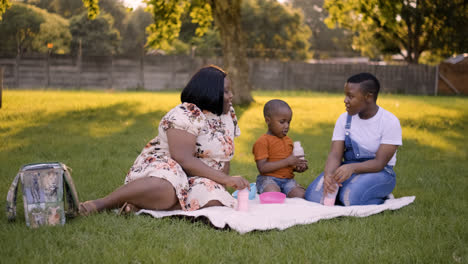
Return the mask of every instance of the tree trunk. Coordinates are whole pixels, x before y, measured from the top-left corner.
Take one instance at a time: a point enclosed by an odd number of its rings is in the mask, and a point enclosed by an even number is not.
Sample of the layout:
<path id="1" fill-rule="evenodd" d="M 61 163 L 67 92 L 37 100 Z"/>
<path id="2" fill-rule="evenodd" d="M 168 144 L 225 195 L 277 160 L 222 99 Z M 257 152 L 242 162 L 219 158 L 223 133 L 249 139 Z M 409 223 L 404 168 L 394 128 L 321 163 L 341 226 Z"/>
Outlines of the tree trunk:
<path id="1" fill-rule="evenodd" d="M 224 67 L 232 79 L 232 87 L 234 96 L 233 101 L 234 104 L 250 104 L 253 100 L 251 93 L 252 87 L 249 80 L 249 67 L 247 59 L 244 39 L 245 37 L 241 27 L 241 0 L 211 0 L 210 3 L 212 7 L 213 17 L 216 25 L 220 32 L 223 48 L 223 57 Z"/>

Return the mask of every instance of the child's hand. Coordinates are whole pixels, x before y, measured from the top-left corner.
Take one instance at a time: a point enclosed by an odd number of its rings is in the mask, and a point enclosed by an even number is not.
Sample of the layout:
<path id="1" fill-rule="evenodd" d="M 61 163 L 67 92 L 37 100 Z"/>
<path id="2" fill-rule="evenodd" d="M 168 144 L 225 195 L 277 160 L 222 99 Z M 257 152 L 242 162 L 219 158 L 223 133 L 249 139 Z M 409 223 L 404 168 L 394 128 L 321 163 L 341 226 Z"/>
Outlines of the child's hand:
<path id="1" fill-rule="evenodd" d="M 303 159 L 301 159 L 301 162 L 297 165 L 296 166 L 294 169 L 294 171 L 301 173 L 307 170 L 308 168 L 307 160 Z"/>
<path id="2" fill-rule="evenodd" d="M 298 156 L 294 156 L 292 153 L 288 158 L 286 158 L 288 162 L 288 166 L 292 166 L 295 167 L 302 163 L 303 160 L 299 157 Z"/>

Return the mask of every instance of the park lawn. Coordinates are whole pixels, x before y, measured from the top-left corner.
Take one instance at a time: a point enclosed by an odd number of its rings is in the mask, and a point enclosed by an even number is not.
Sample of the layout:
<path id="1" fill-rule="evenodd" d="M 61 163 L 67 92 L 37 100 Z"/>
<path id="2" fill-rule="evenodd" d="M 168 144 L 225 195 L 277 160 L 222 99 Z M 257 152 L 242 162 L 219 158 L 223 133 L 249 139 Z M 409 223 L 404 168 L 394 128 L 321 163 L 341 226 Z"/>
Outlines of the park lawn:
<path id="1" fill-rule="evenodd" d="M 256 231 L 242 235 L 232 230 L 218 230 L 201 221 L 177 218 L 156 219 L 145 216 L 119 217 L 112 212 L 72 219 L 65 226 L 30 229 L 25 226 L 21 197 L 18 202 L 18 220 L 14 223 L 8 223 L 5 214 L 0 214 L 0 263 L 242 263 L 468 263 L 468 164 L 467 160 L 468 98 L 394 95 L 382 94 L 378 100 L 379 105 L 392 112 L 401 120 L 404 146 L 399 148 L 395 170 L 397 175 L 396 197 L 416 195 L 416 202 L 396 211 L 389 211 L 363 218 L 343 217 L 290 228 L 283 231 Z M 3 105 L 0 111 L 0 197 L 5 197 L 10 184 L 21 165 L 34 162 L 57 161 L 65 163 L 73 169 L 72 175 L 81 200 L 95 199 L 107 194 L 123 183 L 125 175 L 144 145 L 157 134 L 157 124 L 166 112 L 179 103 L 179 92 L 36 91 L 4 90 Z M 262 115 L 263 104 L 270 99 L 280 98 L 288 102 L 294 111 L 289 137 L 302 142 L 309 164 L 309 170 L 295 177 L 305 187 L 323 170 L 335 121 L 344 110 L 343 95 L 300 91 L 276 92 L 258 91 L 253 94 L 256 102 L 247 107 L 236 107 L 242 134 L 236 141 L 236 154 L 231 165 L 231 174 L 239 174 L 254 182 L 257 173 L 251 150 L 252 143 L 266 130 Z M 5 209 L 5 202 L 2 198 L 0 206 Z"/>

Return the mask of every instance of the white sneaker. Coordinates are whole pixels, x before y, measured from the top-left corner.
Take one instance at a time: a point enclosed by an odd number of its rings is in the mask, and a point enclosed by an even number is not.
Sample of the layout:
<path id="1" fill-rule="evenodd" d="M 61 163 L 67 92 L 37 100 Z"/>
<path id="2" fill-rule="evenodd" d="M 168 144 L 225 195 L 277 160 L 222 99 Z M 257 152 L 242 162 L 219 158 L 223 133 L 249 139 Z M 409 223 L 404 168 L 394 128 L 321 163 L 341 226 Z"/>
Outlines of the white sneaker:
<path id="1" fill-rule="evenodd" d="M 389 199 L 395 199 L 394 195 L 391 193 L 389 195 L 388 194 L 386 198 Z"/>

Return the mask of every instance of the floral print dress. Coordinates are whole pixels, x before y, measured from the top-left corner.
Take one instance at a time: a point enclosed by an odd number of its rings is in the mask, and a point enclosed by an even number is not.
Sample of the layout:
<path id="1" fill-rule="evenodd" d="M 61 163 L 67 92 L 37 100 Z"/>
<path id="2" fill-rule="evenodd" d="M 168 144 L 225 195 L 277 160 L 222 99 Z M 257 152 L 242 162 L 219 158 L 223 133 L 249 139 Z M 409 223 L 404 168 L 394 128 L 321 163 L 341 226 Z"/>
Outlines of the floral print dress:
<path id="1" fill-rule="evenodd" d="M 166 131 L 171 128 L 183 130 L 196 136 L 196 151 L 195 156 L 211 168 L 222 171 L 226 162 L 230 161 L 234 154 L 234 137 L 240 136 L 240 132 L 234 110 L 231 106 L 230 113 L 219 116 L 210 112 L 200 110 L 196 105 L 189 103 L 182 103 L 171 110 L 161 119 L 158 129 L 158 136 L 151 140 L 144 148 L 134 163 L 126 177 L 125 183 L 144 177 L 157 177 L 169 181 L 174 187 L 182 209 L 186 211 L 197 210 L 211 200 L 219 200 L 224 206 L 235 207 L 237 202 L 225 189 L 222 185 L 203 177 L 203 175 L 189 177 L 178 163 L 170 157 Z"/>

